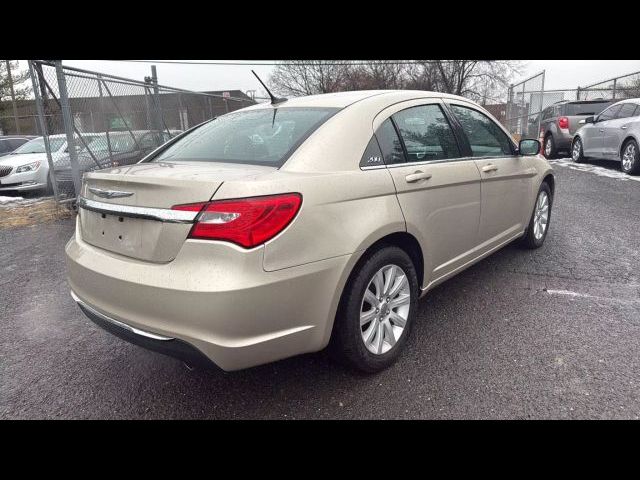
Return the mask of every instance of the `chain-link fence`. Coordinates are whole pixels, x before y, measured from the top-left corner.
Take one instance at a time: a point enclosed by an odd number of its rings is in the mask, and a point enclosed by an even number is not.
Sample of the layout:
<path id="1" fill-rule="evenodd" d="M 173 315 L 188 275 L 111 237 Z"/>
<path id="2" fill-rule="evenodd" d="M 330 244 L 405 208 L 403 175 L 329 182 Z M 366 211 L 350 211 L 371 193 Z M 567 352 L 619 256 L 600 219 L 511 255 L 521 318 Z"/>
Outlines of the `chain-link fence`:
<path id="1" fill-rule="evenodd" d="M 578 100 L 590 100 L 601 99 L 622 100 L 628 98 L 636 98 L 640 97 L 640 71 L 629 74 L 604 81 L 584 87 L 578 88 Z"/>
<path id="2" fill-rule="evenodd" d="M 30 180 L 53 193 L 60 202 L 75 198 L 84 172 L 98 169 L 136 163 L 150 152 L 176 135 L 192 127 L 222 114 L 254 104 L 254 100 L 239 91 L 216 93 L 187 91 L 158 84 L 155 74 L 140 81 L 79 69 L 62 66 L 61 62 L 29 61 L 35 99 L 34 103 L 37 132 L 44 135 L 33 146 L 33 150 L 46 155 L 46 165 L 39 169 L 40 177 Z"/>
<path id="3" fill-rule="evenodd" d="M 509 87 L 508 96 L 505 106 L 506 116 L 503 122 L 506 128 L 517 138 L 537 138 L 540 131 L 541 114 L 548 107 L 562 101 L 579 101 L 603 99 L 608 100 L 621 100 L 627 98 L 640 98 L 640 71 L 584 87 L 579 87 L 572 89 L 545 89 L 544 83 L 545 75 L 544 71 Z"/>

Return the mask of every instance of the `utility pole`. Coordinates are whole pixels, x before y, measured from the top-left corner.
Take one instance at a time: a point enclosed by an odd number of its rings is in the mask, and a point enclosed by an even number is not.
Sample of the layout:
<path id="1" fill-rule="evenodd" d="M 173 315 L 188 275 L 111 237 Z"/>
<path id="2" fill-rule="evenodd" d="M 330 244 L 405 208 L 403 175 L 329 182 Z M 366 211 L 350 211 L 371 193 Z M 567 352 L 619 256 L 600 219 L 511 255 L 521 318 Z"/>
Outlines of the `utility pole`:
<path id="1" fill-rule="evenodd" d="M 12 75 L 11 70 L 10 60 L 5 60 L 7 71 L 9 83 L 11 94 L 14 118 L 16 129 L 17 134 L 21 133 L 19 122 L 14 88 Z"/>

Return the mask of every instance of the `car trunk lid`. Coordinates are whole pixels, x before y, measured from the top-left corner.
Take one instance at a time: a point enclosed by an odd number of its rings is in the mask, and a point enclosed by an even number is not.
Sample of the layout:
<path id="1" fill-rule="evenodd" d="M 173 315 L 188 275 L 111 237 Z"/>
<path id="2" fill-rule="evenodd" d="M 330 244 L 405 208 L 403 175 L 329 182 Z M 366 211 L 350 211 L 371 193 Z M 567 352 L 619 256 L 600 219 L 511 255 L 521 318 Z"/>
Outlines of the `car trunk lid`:
<path id="1" fill-rule="evenodd" d="M 143 261 L 165 263 L 174 259 L 189 234 L 196 213 L 170 210 L 175 205 L 209 201 L 223 182 L 229 180 L 249 181 L 274 171 L 274 167 L 208 162 L 179 163 L 145 163 L 93 172 L 86 174 L 81 197 L 78 202 L 82 240 L 96 247 Z"/>

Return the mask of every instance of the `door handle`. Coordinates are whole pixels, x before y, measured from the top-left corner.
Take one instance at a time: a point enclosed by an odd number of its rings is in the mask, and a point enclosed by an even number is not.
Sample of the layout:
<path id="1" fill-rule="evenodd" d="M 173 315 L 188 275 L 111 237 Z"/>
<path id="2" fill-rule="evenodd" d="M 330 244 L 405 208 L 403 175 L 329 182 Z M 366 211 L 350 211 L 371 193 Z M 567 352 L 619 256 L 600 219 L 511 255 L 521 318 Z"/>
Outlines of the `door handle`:
<path id="1" fill-rule="evenodd" d="M 489 164 L 482 167 L 482 169 L 483 172 L 488 172 L 497 171 L 498 169 L 499 168 L 495 165 L 493 164 Z"/>
<path id="2" fill-rule="evenodd" d="M 625 126 L 622 126 L 621 129 L 626 130 L 628 128 L 625 124 Z"/>
<path id="3" fill-rule="evenodd" d="M 599 129 L 599 132 L 602 133 L 604 132 L 604 129 Z"/>
<path id="4" fill-rule="evenodd" d="M 421 180 L 427 180 L 431 178 L 433 176 L 429 173 L 426 173 L 421 171 L 417 171 L 412 174 L 407 175 L 405 178 L 408 184 L 409 183 L 413 183 L 417 182 Z"/>

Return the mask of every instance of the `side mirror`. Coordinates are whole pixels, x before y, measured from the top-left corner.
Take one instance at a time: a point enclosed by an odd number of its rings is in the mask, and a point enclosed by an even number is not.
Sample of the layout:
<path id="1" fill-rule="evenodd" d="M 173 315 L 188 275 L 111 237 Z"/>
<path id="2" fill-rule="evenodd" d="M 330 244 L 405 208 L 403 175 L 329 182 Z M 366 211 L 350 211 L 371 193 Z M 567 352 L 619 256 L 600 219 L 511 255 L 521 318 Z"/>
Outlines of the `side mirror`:
<path id="1" fill-rule="evenodd" d="M 594 116 L 590 116 L 588 117 L 587 117 L 582 121 L 580 123 L 588 124 L 589 123 L 595 123 L 595 118 Z"/>
<path id="2" fill-rule="evenodd" d="M 535 139 L 522 139 L 519 143 L 518 151 L 519 155 L 526 156 L 531 156 L 536 155 L 539 153 L 541 145 L 539 141 Z"/>

